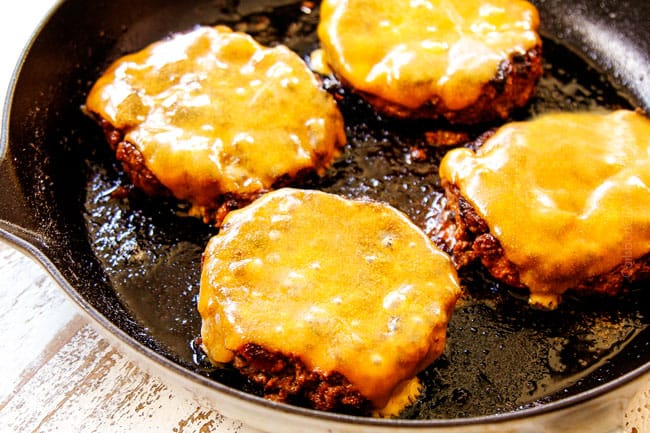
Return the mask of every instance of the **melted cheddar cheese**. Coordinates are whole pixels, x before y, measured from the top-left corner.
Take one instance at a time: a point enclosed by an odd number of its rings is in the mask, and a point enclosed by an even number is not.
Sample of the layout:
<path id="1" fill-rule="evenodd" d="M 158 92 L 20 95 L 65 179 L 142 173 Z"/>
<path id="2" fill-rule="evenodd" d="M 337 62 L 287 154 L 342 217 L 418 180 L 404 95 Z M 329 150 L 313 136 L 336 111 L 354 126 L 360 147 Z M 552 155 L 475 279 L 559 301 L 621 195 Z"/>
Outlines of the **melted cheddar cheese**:
<path id="1" fill-rule="evenodd" d="M 542 44 L 538 34 L 539 18 L 536 8 L 525 0 L 412 0 L 406 1 L 360 0 L 324 0 L 321 6 L 321 20 L 318 31 L 326 61 L 341 78 L 357 89 L 414 110 L 431 101 L 441 101 L 448 109 L 459 110 L 467 107 L 477 100 L 484 85 L 497 76 L 498 64 L 515 54 L 521 54 Z"/>
<path id="2" fill-rule="evenodd" d="M 310 370 L 341 373 L 377 408 L 383 408 L 396 389 L 402 396 L 396 400 L 406 404 L 418 383 L 404 384 L 441 354 L 444 346 L 447 323 L 460 291 L 455 270 L 448 256 L 439 250 L 406 216 L 385 204 L 363 201 L 351 201 L 325 192 L 282 189 L 267 194 L 247 207 L 229 214 L 220 233 L 211 239 L 205 251 L 198 308 L 202 318 L 202 340 L 208 357 L 215 363 L 229 363 L 237 350 L 247 343 L 254 343 L 271 350 L 299 357 Z"/>
<path id="3" fill-rule="evenodd" d="M 125 134 L 125 140 L 136 145 L 144 157 L 147 168 L 177 197 L 208 207 L 217 197 L 230 193 L 240 196 L 251 196 L 268 189 L 279 179 L 290 178 L 307 169 L 321 172 L 338 155 L 339 149 L 345 142 L 342 117 L 332 97 L 322 89 L 313 74 L 298 55 L 283 46 L 268 48 L 260 46 L 250 36 L 220 26 L 204 27 L 157 42 L 136 53 L 125 56 L 116 61 L 93 86 L 87 98 L 87 109 L 105 119 Z"/>
<path id="4" fill-rule="evenodd" d="M 565 113 L 547 114 L 531 121 L 508 124 L 497 131 L 476 153 L 467 149 L 456 149 L 447 154 L 441 163 L 440 172 L 441 178 L 458 186 L 462 196 L 470 202 L 502 245 L 506 257 L 518 267 L 521 282 L 531 289 L 530 303 L 552 307 L 557 303 L 558 295 L 591 277 L 606 273 L 622 263 L 640 258 L 650 251 L 650 120 L 637 112 L 622 110 L 610 113 Z"/>

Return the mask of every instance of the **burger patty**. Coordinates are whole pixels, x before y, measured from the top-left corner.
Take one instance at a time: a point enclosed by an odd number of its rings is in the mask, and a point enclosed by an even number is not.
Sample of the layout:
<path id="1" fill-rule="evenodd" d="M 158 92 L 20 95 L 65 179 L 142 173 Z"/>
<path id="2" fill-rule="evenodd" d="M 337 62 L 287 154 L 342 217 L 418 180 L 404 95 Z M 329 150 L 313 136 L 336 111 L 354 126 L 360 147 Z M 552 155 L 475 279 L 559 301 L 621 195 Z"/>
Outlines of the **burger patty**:
<path id="1" fill-rule="evenodd" d="M 392 102 L 372 94 L 363 92 L 357 92 L 379 112 L 398 118 L 416 118 L 443 119 L 453 124 L 464 124 L 471 125 L 506 119 L 515 110 L 525 106 L 533 94 L 538 81 L 543 71 L 541 51 L 541 45 L 522 54 L 514 54 L 507 60 L 500 63 L 496 74 L 493 79 L 483 86 L 479 98 L 468 107 L 458 110 L 449 109 L 440 98 L 436 98 L 417 108 L 413 109 Z"/>
<path id="2" fill-rule="evenodd" d="M 151 196 L 166 197 L 173 197 L 172 192 L 160 182 L 147 166 L 144 157 L 138 148 L 134 144 L 124 140 L 124 134 L 105 119 L 99 120 L 107 140 L 117 159 L 120 163 L 125 173 L 129 178 L 132 185 L 146 194 Z M 194 212 L 203 219 L 204 223 L 219 226 L 227 214 L 231 211 L 242 207 L 250 203 L 265 191 L 260 191 L 259 193 L 246 196 L 237 195 L 228 193 L 223 195 L 210 206 L 195 207 Z"/>
<path id="3" fill-rule="evenodd" d="M 566 290 L 616 294 L 629 283 L 649 276 L 650 233 L 649 154 L 650 120 L 642 113 L 629 110 L 616 110 L 609 112 L 593 112 L 549 113 L 524 121 L 508 123 L 481 137 L 472 147 L 453 149 L 444 156 L 439 167 L 441 183 L 447 194 L 447 209 L 454 216 L 448 220 L 456 227 L 442 227 L 439 237 L 449 239 L 456 266 L 462 267 L 476 260 L 481 261 L 492 275 L 511 286 L 527 288 L 530 293 L 529 304 L 546 308 L 555 308 Z"/>
<path id="4" fill-rule="evenodd" d="M 85 110 L 100 123 L 110 144 L 135 187 L 151 195 L 171 196 L 190 205 L 189 213 L 217 226 L 229 211 L 249 203 L 262 194 L 311 173 L 322 175 L 339 154 L 346 141 L 342 116 L 333 97 L 323 89 L 318 79 L 299 55 L 284 46 L 264 47 L 247 34 L 233 31 L 225 26 L 200 26 L 184 33 L 178 33 L 117 59 L 97 80 L 87 95 Z"/>
<path id="5" fill-rule="evenodd" d="M 334 411 L 342 413 L 367 413 L 371 408 L 371 404 L 342 374 L 335 372 L 323 373 L 319 371 L 309 370 L 298 356 L 286 356 L 278 352 L 270 351 L 257 344 L 247 343 L 237 352 L 233 361 L 233 366 L 246 378 L 263 389 L 264 397 L 271 400 L 305 406 L 324 411 Z"/>
<path id="6" fill-rule="evenodd" d="M 358 413 L 373 411 L 381 416 L 397 414 L 419 394 L 417 375 L 442 353 L 446 339 L 446 328 L 461 291 L 451 259 L 403 214 L 384 203 L 351 200 L 319 191 L 284 188 L 268 193 L 247 207 L 231 212 L 225 219 L 219 233 L 211 238 L 203 254 L 198 310 L 202 318 L 201 348 L 214 365 L 231 364 L 252 382 L 262 387 L 265 397 L 318 409 Z"/>
<path id="7" fill-rule="evenodd" d="M 461 269 L 479 261 L 494 278 L 512 287 L 521 288 L 527 287 L 520 281 L 518 268 L 506 257 L 499 241 L 491 232 L 487 224 L 478 214 L 472 205 L 462 197 L 457 186 L 448 182 L 443 181 L 442 185 L 445 191 L 447 201 L 445 210 L 450 214 L 452 226 L 441 232 L 441 240 L 447 247 L 457 268 Z M 584 280 L 578 286 L 568 289 L 582 291 L 588 293 L 598 293 L 610 295 L 615 295 L 622 291 L 627 284 L 650 277 L 650 253 L 636 259 L 624 260 L 610 271 Z"/>
<path id="8" fill-rule="evenodd" d="M 436 0 L 400 3 L 377 0 L 324 0 L 321 5 L 321 18 L 318 29 L 322 50 L 315 63 L 331 71 L 340 81 L 370 103 L 378 112 L 399 118 L 443 119 L 454 124 L 476 124 L 507 118 L 511 112 L 527 103 L 543 70 L 541 59 L 542 43 L 538 33 L 539 15 L 534 5 L 524 0 L 467 0 L 461 3 Z"/>

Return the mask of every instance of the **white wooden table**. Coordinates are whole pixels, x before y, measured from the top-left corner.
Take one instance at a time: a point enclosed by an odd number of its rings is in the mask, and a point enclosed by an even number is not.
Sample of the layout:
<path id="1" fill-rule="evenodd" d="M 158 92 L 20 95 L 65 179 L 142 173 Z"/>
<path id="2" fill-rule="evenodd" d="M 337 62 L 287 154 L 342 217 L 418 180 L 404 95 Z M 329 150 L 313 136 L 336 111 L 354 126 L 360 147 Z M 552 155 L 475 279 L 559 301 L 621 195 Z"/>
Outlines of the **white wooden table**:
<path id="1" fill-rule="evenodd" d="M 176 432 L 229 432 L 250 433 L 254 430 L 222 416 L 217 412 L 198 403 L 183 389 L 144 372 L 97 332 L 38 264 L 8 245 L 0 242 L 0 372 L 0 432 Z M 53 0 L 23 0 L 19 2 L 3 0 L 0 4 L 0 48 L 3 59 L 0 66 L 0 101 L 3 101 L 10 75 L 22 49 L 36 25 L 53 4 Z M 650 417 L 650 383 L 645 392 L 640 393 L 626 414 L 621 413 L 621 422 L 628 421 L 624 431 L 631 432 L 634 425 L 640 433 L 647 430 Z"/>
<path id="2" fill-rule="evenodd" d="M 0 357 L 0 432 L 231 432 L 248 433 L 254 431 L 223 417 L 216 412 L 200 405 L 181 387 L 168 386 L 140 369 L 97 333 L 77 311 L 53 280 L 32 260 L 5 244 L 0 243 L 0 332 L 3 348 Z"/>

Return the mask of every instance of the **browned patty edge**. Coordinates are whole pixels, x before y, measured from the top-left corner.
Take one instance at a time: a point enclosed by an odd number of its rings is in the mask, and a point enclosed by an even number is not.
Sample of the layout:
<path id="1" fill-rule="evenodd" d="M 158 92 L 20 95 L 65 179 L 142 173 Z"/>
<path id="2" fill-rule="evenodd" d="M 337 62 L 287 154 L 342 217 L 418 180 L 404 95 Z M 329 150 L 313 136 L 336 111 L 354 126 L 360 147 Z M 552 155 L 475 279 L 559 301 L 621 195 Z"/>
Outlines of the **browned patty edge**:
<path id="1" fill-rule="evenodd" d="M 465 108 L 458 110 L 449 109 L 439 98 L 434 99 L 419 107 L 414 109 L 386 100 L 376 95 L 360 91 L 356 92 L 369 103 L 379 112 L 395 118 L 410 118 L 443 119 L 452 124 L 462 124 L 469 125 L 507 119 L 514 109 L 524 107 L 532 96 L 537 83 L 543 72 L 542 57 L 542 48 L 540 44 L 524 53 L 515 53 L 499 64 L 495 77 L 483 86 L 481 93 L 477 101 Z M 343 86 L 352 87 L 340 77 Z"/>
<path id="2" fill-rule="evenodd" d="M 290 403 L 309 407 L 323 411 L 335 411 L 343 413 L 367 414 L 371 409 L 371 403 L 341 374 L 337 372 L 325 372 L 309 370 L 298 356 L 284 354 L 269 350 L 257 344 L 246 343 L 237 351 L 232 365 L 250 381 L 263 389 L 264 397 L 271 400 Z"/>
<path id="3" fill-rule="evenodd" d="M 443 180 L 442 185 L 445 191 L 447 201 L 445 212 L 449 212 L 452 227 L 440 233 L 440 239 L 452 257 L 455 266 L 459 269 L 463 268 L 475 262 L 480 262 L 494 278 L 510 286 L 518 288 L 527 288 L 520 280 L 518 267 L 508 259 L 498 239 L 490 233 L 488 225 L 478 214 L 474 208 L 462 195 L 458 187 L 454 184 Z M 615 295 L 619 293 L 632 283 L 650 277 L 650 253 L 636 259 L 622 259 L 620 264 L 605 273 L 588 278 L 568 290 L 589 293 L 597 293 L 609 295 Z"/>

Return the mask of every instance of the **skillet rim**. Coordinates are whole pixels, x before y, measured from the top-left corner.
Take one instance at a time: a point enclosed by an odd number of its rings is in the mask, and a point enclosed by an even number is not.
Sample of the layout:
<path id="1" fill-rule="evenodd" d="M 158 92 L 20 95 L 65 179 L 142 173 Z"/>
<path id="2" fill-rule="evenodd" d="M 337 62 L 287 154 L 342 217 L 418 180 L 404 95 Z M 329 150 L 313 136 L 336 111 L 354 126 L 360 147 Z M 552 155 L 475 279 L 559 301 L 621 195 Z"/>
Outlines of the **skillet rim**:
<path id="1" fill-rule="evenodd" d="M 190 370 L 168 358 L 140 342 L 95 308 L 66 278 L 63 271 L 55 265 L 48 252 L 47 240 L 42 234 L 0 216 L 0 239 L 30 257 L 43 267 L 67 296 L 87 318 L 100 327 L 103 334 L 117 339 L 120 344 L 145 357 L 161 368 L 188 382 L 198 385 L 213 392 L 224 393 L 248 404 L 258 405 L 277 412 L 317 419 L 325 422 L 332 421 L 372 427 L 397 427 L 404 429 L 436 428 L 490 425 L 496 425 L 511 421 L 523 420 L 562 411 L 613 392 L 650 373 L 650 361 L 600 385 L 564 398 L 534 406 L 502 413 L 488 415 L 449 419 L 396 419 L 376 418 L 327 412 L 272 401 L 228 386 Z M 26 62 L 31 53 L 31 49 L 43 31 L 66 0 L 56 0 L 32 32 L 16 63 L 6 90 L 6 96 L 2 109 L 2 121 L 0 131 L 0 169 L 13 168 L 16 163 L 7 157 L 11 146 L 9 139 L 10 120 L 15 92 Z M 5 201 L 11 199 L 7 184 L 0 183 L 0 204 L 7 206 L 11 204 Z"/>
<path id="2" fill-rule="evenodd" d="M 536 406 L 503 413 L 472 417 L 449 419 L 426 419 L 420 420 L 404 419 L 375 418 L 320 411 L 268 400 L 258 396 L 235 389 L 185 368 L 136 340 L 90 305 L 73 287 L 50 260 L 45 252 L 23 237 L 25 233 L 12 230 L 12 226 L 4 220 L 0 220 L 0 239 L 24 253 L 41 265 L 61 288 L 67 297 L 95 324 L 101 327 L 102 333 L 118 339 L 120 344 L 143 356 L 174 375 L 211 391 L 222 392 L 243 402 L 256 405 L 278 412 L 318 419 L 325 422 L 334 421 L 372 427 L 396 427 L 407 429 L 484 426 L 501 424 L 511 421 L 523 421 L 527 419 L 549 414 L 571 408 L 611 393 L 650 373 L 650 362 L 634 369 L 619 377 L 601 385 L 568 397 Z"/>

